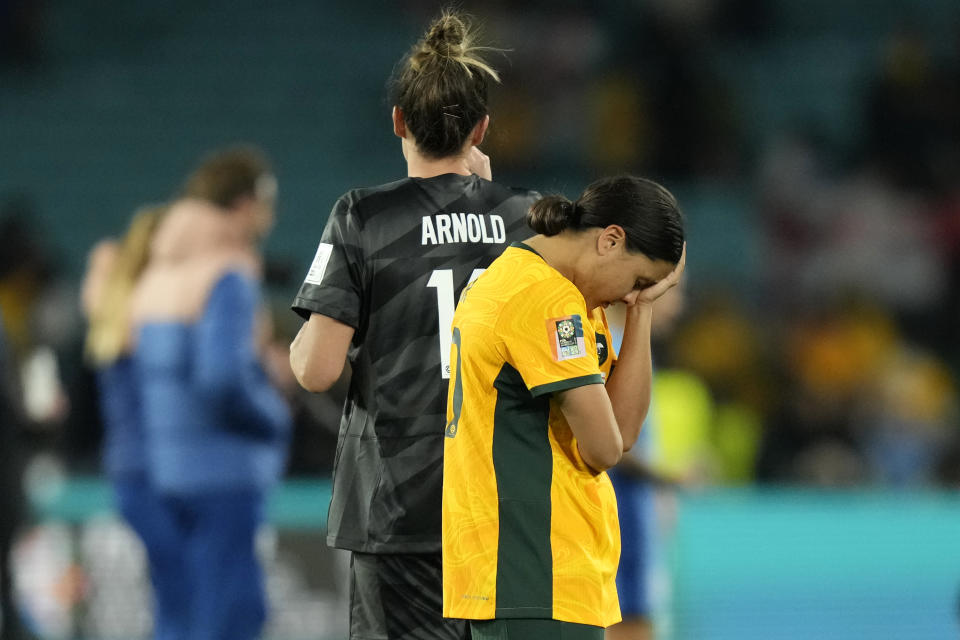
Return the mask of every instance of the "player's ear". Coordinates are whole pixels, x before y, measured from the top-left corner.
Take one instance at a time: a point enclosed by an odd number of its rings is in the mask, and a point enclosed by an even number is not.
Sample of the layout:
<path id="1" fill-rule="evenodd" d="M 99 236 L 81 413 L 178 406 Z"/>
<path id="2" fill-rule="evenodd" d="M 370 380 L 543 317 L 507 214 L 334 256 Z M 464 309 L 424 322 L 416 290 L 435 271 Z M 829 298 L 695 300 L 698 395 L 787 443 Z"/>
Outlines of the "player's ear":
<path id="1" fill-rule="evenodd" d="M 626 235 L 622 227 L 614 224 L 606 227 L 601 230 L 597 237 L 597 250 L 600 255 L 605 255 L 611 252 L 620 251 L 624 249 L 626 245 Z"/>
<path id="2" fill-rule="evenodd" d="M 474 127 L 470 135 L 471 145 L 474 146 L 478 146 L 482 143 L 490 121 L 489 115 L 485 115 Z"/>
<path id="3" fill-rule="evenodd" d="M 407 138 L 407 133 L 403 112 L 401 108 L 395 105 L 393 105 L 392 112 L 393 130 L 396 136 L 402 138 Z"/>

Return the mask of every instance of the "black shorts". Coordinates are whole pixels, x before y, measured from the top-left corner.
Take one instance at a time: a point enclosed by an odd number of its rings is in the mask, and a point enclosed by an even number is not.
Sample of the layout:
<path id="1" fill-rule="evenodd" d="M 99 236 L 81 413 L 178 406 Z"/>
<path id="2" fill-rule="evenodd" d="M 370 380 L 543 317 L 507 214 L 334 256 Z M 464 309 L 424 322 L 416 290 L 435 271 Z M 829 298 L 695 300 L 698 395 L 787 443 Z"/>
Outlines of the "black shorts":
<path id="1" fill-rule="evenodd" d="M 469 627 L 464 620 L 446 619 L 442 617 L 442 567 L 441 554 L 374 554 L 353 552 L 351 556 L 350 597 L 350 640 L 468 640 L 470 636 Z"/>
<path id="2" fill-rule="evenodd" d="M 490 620 L 472 620 L 471 624 L 474 640 L 604 640 L 604 628 L 596 626 L 566 622 L 550 619 L 494 619 Z"/>

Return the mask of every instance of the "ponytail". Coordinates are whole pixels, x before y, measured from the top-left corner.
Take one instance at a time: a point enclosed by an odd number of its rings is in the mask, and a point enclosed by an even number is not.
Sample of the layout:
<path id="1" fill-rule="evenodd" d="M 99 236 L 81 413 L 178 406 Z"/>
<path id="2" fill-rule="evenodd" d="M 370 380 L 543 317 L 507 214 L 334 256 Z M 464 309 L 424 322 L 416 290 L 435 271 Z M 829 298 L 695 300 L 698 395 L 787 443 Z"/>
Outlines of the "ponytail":
<path id="1" fill-rule="evenodd" d="M 528 226 L 536 232 L 548 236 L 554 236 L 567 229 L 579 229 L 581 211 L 578 207 L 576 201 L 572 201 L 561 195 L 551 195 L 542 198 L 533 204 L 527 215 Z"/>

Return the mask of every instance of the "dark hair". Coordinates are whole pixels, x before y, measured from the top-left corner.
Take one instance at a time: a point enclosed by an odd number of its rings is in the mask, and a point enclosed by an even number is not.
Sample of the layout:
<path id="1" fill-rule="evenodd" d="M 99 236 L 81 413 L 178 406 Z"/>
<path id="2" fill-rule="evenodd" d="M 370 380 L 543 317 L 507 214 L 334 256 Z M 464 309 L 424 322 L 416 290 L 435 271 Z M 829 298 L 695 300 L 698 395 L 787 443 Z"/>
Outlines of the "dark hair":
<path id="1" fill-rule="evenodd" d="M 476 32 L 466 17 L 447 9 L 430 26 L 423 38 L 417 42 L 395 70 L 390 82 L 391 102 L 402 110 L 405 124 L 414 136 L 419 151 L 428 156 L 436 158 L 448 157 L 459 152 L 471 131 L 487 113 L 488 78 L 499 83 L 499 74 L 478 54 L 489 47 L 478 46 Z"/>
<path id="2" fill-rule="evenodd" d="M 682 254 L 684 239 L 684 228 L 682 215 L 675 197 L 666 188 L 653 181 L 635 176 L 624 175 L 603 178 L 591 183 L 576 201 L 557 195 L 546 196 L 533 205 L 527 215 L 527 223 L 535 232 L 548 236 L 556 235 L 567 229 L 577 231 L 593 227 L 603 228 L 615 224 L 623 228 L 626 234 L 627 249 L 633 252 L 641 252 L 652 259 L 661 259 L 677 265 Z"/>
<path id="3" fill-rule="evenodd" d="M 252 146 L 235 146 L 229 148 L 213 152 L 204 158 L 200 164 L 188 178 L 182 192 L 184 197 L 201 199 L 226 209 L 231 208 L 238 199 L 247 196 L 258 197 L 258 187 L 262 187 L 262 179 L 273 175 L 270 164 L 263 152 Z"/>

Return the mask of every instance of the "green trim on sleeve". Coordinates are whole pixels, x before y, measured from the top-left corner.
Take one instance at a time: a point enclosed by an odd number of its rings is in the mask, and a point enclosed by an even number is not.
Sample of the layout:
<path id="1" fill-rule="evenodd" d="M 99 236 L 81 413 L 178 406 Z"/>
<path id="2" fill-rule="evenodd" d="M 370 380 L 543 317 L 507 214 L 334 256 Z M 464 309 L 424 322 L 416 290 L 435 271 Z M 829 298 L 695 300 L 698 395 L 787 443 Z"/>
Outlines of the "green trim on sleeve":
<path id="1" fill-rule="evenodd" d="M 536 386 L 530 389 L 530 393 L 535 397 L 543 395 L 571 389 L 592 384 L 603 384 L 603 378 L 601 374 L 590 374 L 559 381 Z"/>

